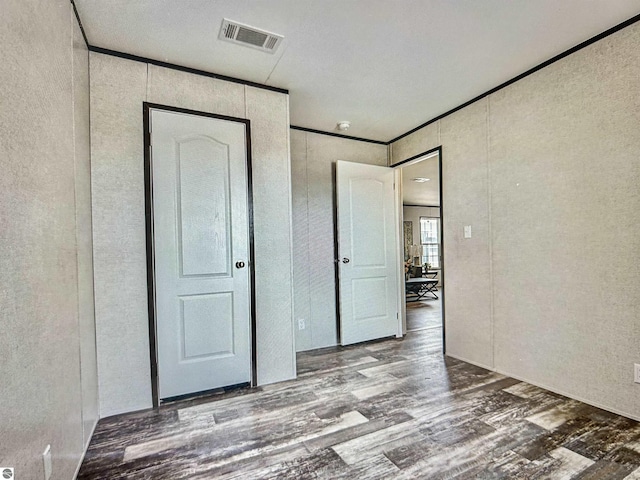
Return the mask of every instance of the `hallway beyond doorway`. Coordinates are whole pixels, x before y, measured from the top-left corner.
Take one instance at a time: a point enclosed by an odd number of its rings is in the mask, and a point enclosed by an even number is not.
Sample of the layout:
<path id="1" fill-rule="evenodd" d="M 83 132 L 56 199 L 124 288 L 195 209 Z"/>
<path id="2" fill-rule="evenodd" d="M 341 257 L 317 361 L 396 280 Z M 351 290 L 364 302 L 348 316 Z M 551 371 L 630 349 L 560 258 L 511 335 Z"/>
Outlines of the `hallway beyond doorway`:
<path id="1" fill-rule="evenodd" d="M 437 291 L 439 299 L 431 298 L 418 301 L 406 301 L 406 326 L 407 332 L 418 331 L 428 329 L 442 329 L 442 318 L 441 287 Z"/>

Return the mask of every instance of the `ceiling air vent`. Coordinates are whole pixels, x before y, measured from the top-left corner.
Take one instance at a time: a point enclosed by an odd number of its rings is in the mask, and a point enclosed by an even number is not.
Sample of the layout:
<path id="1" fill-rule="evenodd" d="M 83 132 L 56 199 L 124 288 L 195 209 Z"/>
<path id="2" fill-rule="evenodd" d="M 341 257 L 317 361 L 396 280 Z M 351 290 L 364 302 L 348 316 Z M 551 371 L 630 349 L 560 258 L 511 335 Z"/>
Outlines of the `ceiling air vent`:
<path id="1" fill-rule="evenodd" d="M 274 53 L 284 38 L 283 36 L 262 30 L 246 25 L 226 19 L 223 20 L 219 36 L 220 39 L 265 51 L 265 52 Z"/>

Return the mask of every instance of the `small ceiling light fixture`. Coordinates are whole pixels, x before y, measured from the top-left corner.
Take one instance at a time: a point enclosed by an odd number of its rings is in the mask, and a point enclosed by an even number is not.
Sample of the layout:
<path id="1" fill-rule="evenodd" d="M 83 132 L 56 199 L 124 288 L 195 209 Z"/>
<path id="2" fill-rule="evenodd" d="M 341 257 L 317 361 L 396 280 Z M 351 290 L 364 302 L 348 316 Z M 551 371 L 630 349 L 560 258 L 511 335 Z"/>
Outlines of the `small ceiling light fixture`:
<path id="1" fill-rule="evenodd" d="M 418 177 L 412 179 L 413 182 L 422 183 L 424 183 L 430 181 L 430 178 Z"/>
<path id="2" fill-rule="evenodd" d="M 337 123 L 337 129 L 340 131 L 345 131 L 349 129 L 350 127 L 350 122 L 348 121 L 341 121 Z"/>

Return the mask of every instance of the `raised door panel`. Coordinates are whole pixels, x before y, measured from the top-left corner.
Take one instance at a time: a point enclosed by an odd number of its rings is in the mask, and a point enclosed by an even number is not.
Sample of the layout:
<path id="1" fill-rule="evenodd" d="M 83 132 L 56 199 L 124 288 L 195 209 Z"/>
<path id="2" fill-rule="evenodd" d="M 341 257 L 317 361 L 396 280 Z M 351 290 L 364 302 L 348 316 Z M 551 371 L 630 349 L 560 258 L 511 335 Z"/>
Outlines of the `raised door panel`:
<path id="1" fill-rule="evenodd" d="M 384 267 L 386 262 L 385 211 L 384 183 L 378 180 L 369 178 L 355 178 L 350 180 L 349 185 L 350 189 L 351 241 L 359 243 L 351 247 L 353 267 Z"/>
<path id="2" fill-rule="evenodd" d="M 194 138 L 179 139 L 176 144 L 178 169 L 177 174 L 177 191 L 179 219 L 179 231 L 178 235 L 180 276 L 206 275 L 229 276 L 231 272 L 231 246 L 230 229 L 229 152 L 228 145 L 221 143 L 210 137 L 199 136 Z"/>
<path id="3" fill-rule="evenodd" d="M 181 315 L 181 361 L 196 361 L 227 357 L 234 355 L 233 292 L 222 292 L 214 294 L 185 296 L 180 297 Z"/>

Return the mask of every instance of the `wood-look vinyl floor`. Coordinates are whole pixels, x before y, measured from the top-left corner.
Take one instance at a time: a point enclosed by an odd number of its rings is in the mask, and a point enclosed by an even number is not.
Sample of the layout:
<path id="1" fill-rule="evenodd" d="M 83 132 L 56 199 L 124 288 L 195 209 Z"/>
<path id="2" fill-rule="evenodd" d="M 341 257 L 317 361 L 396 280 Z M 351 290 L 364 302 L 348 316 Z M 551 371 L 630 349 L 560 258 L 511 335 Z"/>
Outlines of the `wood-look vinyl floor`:
<path id="1" fill-rule="evenodd" d="M 441 332 L 436 328 L 411 332 L 403 339 L 392 339 L 344 348 L 331 348 L 298 354 L 298 380 L 163 406 L 159 409 L 103 419 L 99 423 L 78 476 L 80 480 L 107 479 L 359 479 L 640 479 L 640 423 L 486 370 L 441 355 Z"/>
<path id="2" fill-rule="evenodd" d="M 432 298 L 428 298 L 418 301 L 407 301 L 406 306 L 406 325 L 407 331 L 415 331 L 430 328 L 441 328 L 442 324 L 442 313 L 441 300 L 442 290 L 438 289 L 438 299 Z"/>

